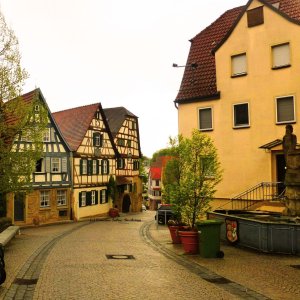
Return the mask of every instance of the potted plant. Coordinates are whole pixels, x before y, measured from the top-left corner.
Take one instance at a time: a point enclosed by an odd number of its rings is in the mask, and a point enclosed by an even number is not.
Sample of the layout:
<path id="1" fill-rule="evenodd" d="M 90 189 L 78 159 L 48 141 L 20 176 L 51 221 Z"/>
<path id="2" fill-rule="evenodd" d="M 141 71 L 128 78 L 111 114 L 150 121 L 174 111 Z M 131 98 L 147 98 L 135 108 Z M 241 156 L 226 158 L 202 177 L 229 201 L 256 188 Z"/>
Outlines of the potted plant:
<path id="1" fill-rule="evenodd" d="M 208 135 L 204 134 L 197 130 L 193 130 L 191 138 L 184 138 L 179 135 L 177 147 L 177 155 L 179 178 L 176 189 L 178 198 L 176 197 L 177 204 L 180 208 L 181 218 L 190 228 L 190 230 L 178 231 L 186 253 L 194 254 L 198 252 L 198 231 L 196 228 L 196 223 L 206 212 L 209 208 L 209 202 L 211 201 L 216 190 L 215 187 L 220 182 L 222 173 L 218 159 L 216 150 L 211 139 Z"/>

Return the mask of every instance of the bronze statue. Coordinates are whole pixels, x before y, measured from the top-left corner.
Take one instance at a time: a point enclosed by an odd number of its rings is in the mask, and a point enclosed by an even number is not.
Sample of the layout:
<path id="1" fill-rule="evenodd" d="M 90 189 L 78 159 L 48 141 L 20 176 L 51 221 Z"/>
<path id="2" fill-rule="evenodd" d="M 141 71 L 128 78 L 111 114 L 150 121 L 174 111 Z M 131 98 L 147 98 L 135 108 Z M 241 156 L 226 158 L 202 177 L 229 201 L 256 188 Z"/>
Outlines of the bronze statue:
<path id="1" fill-rule="evenodd" d="M 283 150 L 286 163 L 287 163 L 287 159 L 288 153 L 295 150 L 296 148 L 297 142 L 297 138 L 295 134 L 293 134 L 293 129 L 292 125 L 288 124 L 287 126 L 286 124 L 286 133 L 283 138 Z"/>

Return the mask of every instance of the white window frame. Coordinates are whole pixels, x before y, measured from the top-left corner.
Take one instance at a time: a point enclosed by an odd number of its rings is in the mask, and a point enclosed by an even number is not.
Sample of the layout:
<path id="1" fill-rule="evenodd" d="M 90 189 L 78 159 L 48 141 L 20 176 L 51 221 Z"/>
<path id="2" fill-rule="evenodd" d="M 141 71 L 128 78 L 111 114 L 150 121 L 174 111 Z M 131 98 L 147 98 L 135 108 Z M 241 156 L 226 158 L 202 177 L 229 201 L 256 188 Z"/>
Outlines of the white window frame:
<path id="1" fill-rule="evenodd" d="M 52 157 L 51 160 L 51 173 L 60 173 L 61 171 L 61 159 L 56 157 Z"/>
<path id="2" fill-rule="evenodd" d="M 101 134 L 97 132 L 95 135 L 95 145 L 93 146 L 97 147 L 101 147 L 102 134 L 101 136 Z"/>
<path id="3" fill-rule="evenodd" d="M 44 191 L 40 191 L 40 207 L 43 208 L 50 207 L 50 191 L 46 190 Z"/>
<path id="4" fill-rule="evenodd" d="M 106 202 L 106 196 L 107 190 L 105 189 L 103 189 L 100 191 L 101 195 L 100 200 L 101 198 L 101 204 L 105 204 Z"/>
<path id="5" fill-rule="evenodd" d="M 246 52 L 244 53 L 242 53 L 234 55 L 231 56 L 231 76 L 233 77 L 237 77 L 247 75 L 247 57 Z M 244 62 L 245 66 L 244 65 L 244 70 L 239 70 L 235 71 L 235 65 L 234 67 L 235 61 L 235 59 L 241 59 L 241 58 L 245 60 Z"/>
<path id="6" fill-rule="evenodd" d="M 233 104 L 233 128 L 246 128 L 250 127 L 250 107 L 249 102 L 240 102 L 242 103 L 237 103 Z M 248 110 L 248 124 L 246 124 L 236 125 L 235 111 L 235 107 L 240 105 L 244 105 L 247 104 Z"/>
<path id="7" fill-rule="evenodd" d="M 198 127 L 200 131 L 209 131 L 213 130 L 213 108 L 211 107 L 202 107 L 198 109 L 198 121 L 199 125 Z M 202 110 L 210 110 L 211 116 L 211 127 L 209 128 L 202 128 L 204 129 L 200 128 L 201 121 L 200 114 L 201 109 Z"/>
<path id="8" fill-rule="evenodd" d="M 271 47 L 272 53 L 272 69 L 278 69 L 288 67 L 292 66 L 291 65 L 291 52 L 290 43 L 286 42 L 288 43 L 277 44 L 279 45 L 274 45 Z M 286 46 L 288 46 L 288 54 L 288 58 L 277 58 L 278 63 L 276 63 L 275 52 L 275 51 L 279 51 L 280 47 L 282 49 L 281 51 L 286 51 L 286 50 L 282 48 Z M 287 53 L 282 52 L 285 54 L 287 54 Z M 282 55 L 281 53 L 280 55 Z"/>
<path id="9" fill-rule="evenodd" d="M 96 201 L 96 191 L 94 190 L 92 191 L 91 192 L 91 204 L 94 205 L 95 205 Z"/>
<path id="10" fill-rule="evenodd" d="M 102 159 L 102 173 L 104 174 L 108 174 L 108 160 L 104 159 L 103 161 Z"/>
<path id="11" fill-rule="evenodd" d="M 66 206 L 67 202 L 67 191 L 65 190 L 57 190 L 57 206 Z"/>
<path id="12" fill-rule="evenodd" d="M 88 167 L 87 169 L 88 161 L 85 159 L 83 159 L 82 162 L 82 175 L 87 175 Z"/>
<path id="13" fill-rule="evenodd" d="M 50 128 L 47 128 L 44 133 L 43 136 L 43 142 L 50 142 L 51 140 L 51 135 Z"/>
<path id="14" fill-rule="evenodd" d="M 92 163 L 92 173 L 93 175 L 97 174 L 97 160 L 93 160 Z"/>
<path id="15" fill-rule="evenodd" d="M 293 95 L 286 95 L 288 96 L 284 96 L 276 97 L 275 100 L 276 116 L 276 124 L 283 124 L 292 123 L 296 122 L 296 115 L 295 100 L 295 96 Z M 278 100 L 280 99 L 289 98 L 290 96 L 293 100 L 293 113 L 294 117 L 293 120 L 281 121 L 278 120 Z"/>

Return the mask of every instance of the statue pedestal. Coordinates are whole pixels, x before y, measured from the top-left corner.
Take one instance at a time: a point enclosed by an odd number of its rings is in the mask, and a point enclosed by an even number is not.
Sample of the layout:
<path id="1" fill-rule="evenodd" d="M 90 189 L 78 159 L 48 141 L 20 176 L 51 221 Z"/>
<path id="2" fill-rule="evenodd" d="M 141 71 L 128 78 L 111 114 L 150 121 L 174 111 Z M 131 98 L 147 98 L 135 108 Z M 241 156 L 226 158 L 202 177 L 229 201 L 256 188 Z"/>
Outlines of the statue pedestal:
<path id="1" fill-rule="evenodd" d="M 295 150 L 288 153 L 287 158 L 287 169 L 285 177 L 285 184 L 286 188 L 285 195 L 285 203 L 287 210 L 287 214 L 291 216 L 300 216 L 300 150 Z"/>

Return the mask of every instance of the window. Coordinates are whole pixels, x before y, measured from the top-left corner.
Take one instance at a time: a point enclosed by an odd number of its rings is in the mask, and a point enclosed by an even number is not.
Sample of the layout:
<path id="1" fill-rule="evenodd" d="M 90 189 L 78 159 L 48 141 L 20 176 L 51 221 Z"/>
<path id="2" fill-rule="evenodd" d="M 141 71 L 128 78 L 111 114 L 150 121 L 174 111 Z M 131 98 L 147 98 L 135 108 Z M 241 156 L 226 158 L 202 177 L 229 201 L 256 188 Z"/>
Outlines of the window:
<path id="1" fill-rule="evenodd" d="M 43 134 L 43 142 L 50 142 L 50 136 L 51 138 L 50 133 L 50 128 L 47 128 Z"/>
<path id="2" fill-rule="evenodd" d="M 290 47 L 289 43 L 287 43 L 285 44 L 277 45 L 272 47 L 272 57 L 273 61 L 272 64 L 272 68 L 275 69 L 287 67 L 291 66 L 290 65 Z"/>
<path id="3" fill-rule="evenodd" d="M 66 190 L 58 190 L 57 193 L 57 204 L 58 206 L 62 206 L 67 204 L 66 197 L 67 199 L 66 194 L 67 196 Z"/>
<path id="4" fill-rule="evenodd" d="M 212 130 L 213 129 L 212 124 L 212 108 L 200 108 L 199 111 L 199 127 L 200 131 Z"/>
<path id="5" fill-rule="evenodd" d="M 263 6 L 261 6 L 247 11 L 247 17 L 248 27 L 252 27 L 263 24 L 264 23 Z"/>
<path id="6" fill-rule="evenodd" d="M 234 127 L 249 127 L 249 114 L 248 103 L 244 103 L 240 104 L 235 104 L 233 107 L 234 113 L 233 111 L 234 117 Z"/>
<path id="7" fill-rule="evenodd" d="M 101 168 L 102 174 L 109 174 L 109 161 L 105 159 L 106 160 L 102 160 L 102 163 Z"/>
<path id="8" fill-rule="evenodd" d="M 125 167 L 125 159 L 123 158 L 118 158 L 117 161 L 117 168 L 120 169 L 124 169 Z"/>
<path id="9" fill-rule="evenodd" d="M 80 195 L 80 206 L 86 206 L 86 192 L 81 192 Z"/>
<path id="10" fill-rule="evenodd" d="M 155 180 L 155 186 L 159 186 L 160 184 L 160 180 Z"/>
<path id="11" fill-rule="evenodd" d="M 131 140 L 127 140 L 127 146 L 130 147 L 131 147 Z"/>
<path id="12" fill-rule="evenodd" d="M 97 160 L 93 160 L 92 163 L 92 174 L 98 174 L 98 161 Z"/>
<path id="13" fill-rule="evenodd" d="M 281 123 L 286 123 L 295 122 L 295 109 L 294 96 L 287 96 L 285 97 L 281 97 L 276 99 L 276 113 L 277 117 L 276 122 L 280 124 Z"/>
<path id="14" fill-rule="evenodd" d="M 129 121 L 129 127 L 131 130 L 135 130 L 136 129 L 136 125 L 135 121 Z"/>
<path id="15" fill-rule="evenodd" d="M 247 68 L 246 53 L 242 53 L 244 54 L 235 55 L 231 57 L 232 75 L 232 77 L 242 76 L 247 74 Z"/>
<path id="16" fill-rule="evenodd" d="M 39 105 L 35 105 L 35 110 L 34 108 L 35 112 L 39 112 L 40 110 Z"/>
<path id="17" fill-rule="evenodd" d="M 117 141 L 118 146 L 125 146 L 125 139 L 121 138 L 120 137 Z"/>
<path id="18" fill-rule="evenodd" d="M 36 163 L 36 167 L 35 172 L 43 172 L 44 170 L 44 165 L 43 161 L 44 162 L 43 158 L 39 159 Z"/>
<path id="19" fill-rule="evenodd" d="M 95 115 L 95 117 L 96 119 L 101 120 L 101 115 L 100 111 L 97 111 Z"/>
<path id="20" fill-rule="evenodd" d="M 103 139 L 103 135 L 98 132 L 94 132 L 93 135 L 93 146 L 96 147 L 102 147 Z"/>
<path id="21" fill-rule="evenodd" d="M 51 171 L 52 173 L 56 173 L 60 172 L 60 158 L 52 158 L 51 161 Z"/>
<path id="22" fill-rule="evenodd" d="M 87 173 L 87 161 L 86 159 L 82 159 L 81 161 L 80 159 L 80 174 L 82 175 L 86 175 Z"/>
<path id="23" fill-rule="evenodd" d="M 101 204 L 108 203 L 108 195 L 107 190 L 103 189 L 100 191 L 100 202 Z"/>
<path id="24" fill-rule="evenodd" d="M 139 170 L 139 161 L 138 160 L 134 160 L 133 163 L 133 170 Z"/>
<path id="25" fill-rule="evenodd" d="M 48 207 L 50 206 L 49 191 L 41 191 L 40 194 L 40 206 L 41 208 Z"/>
<path id="26" fill-rule="evenodd" d="M 95 205 L 96 201 L 96 191 L 92 191 L 91 194 L 91 204 L 94 205 Z"/>

